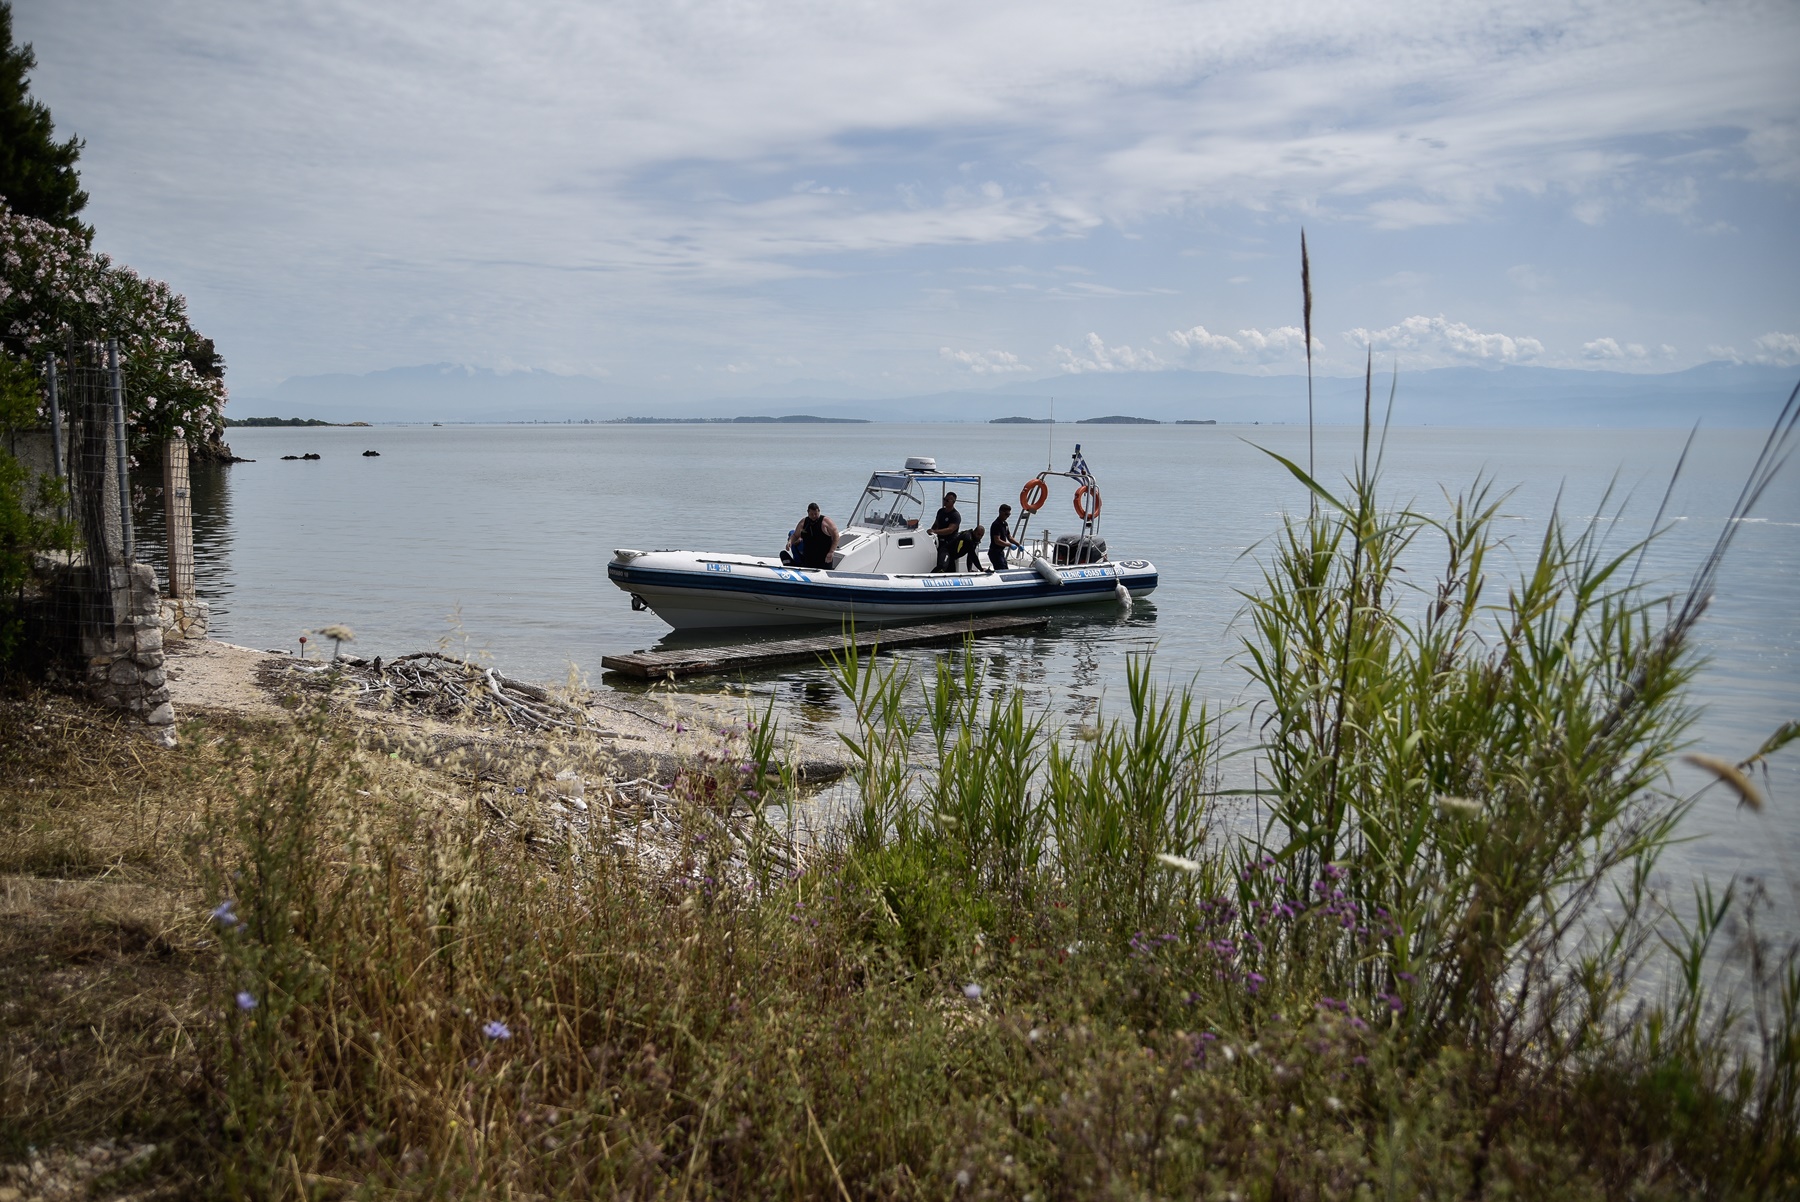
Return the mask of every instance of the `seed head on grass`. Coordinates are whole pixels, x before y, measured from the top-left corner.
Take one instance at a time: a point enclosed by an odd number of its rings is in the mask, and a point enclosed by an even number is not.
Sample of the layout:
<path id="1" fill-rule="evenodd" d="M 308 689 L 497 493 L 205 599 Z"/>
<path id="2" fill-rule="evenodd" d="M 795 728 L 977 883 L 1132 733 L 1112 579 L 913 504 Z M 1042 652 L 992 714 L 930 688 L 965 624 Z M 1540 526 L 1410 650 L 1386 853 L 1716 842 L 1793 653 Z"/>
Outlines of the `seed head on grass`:
<path id="1" fill-rule="evenodd" d="M 1761 792 L 1740 767 L 1723 758 L 1703 753 L 1691 753 L 1684 757 L 1685 761 L 1712 774 L 1738 795 L 1740 804 L 1759 812 L 1763 810 L 1765 803 Z"/>
<path id="2" fill-rule="evenodd" d="M 341 644 L 347 642 L 354 642 L 355 636 L 352 629 L 341 624 L 333 624 L 319 629 L 314 632 L 322 637 L 331 639 L 334 644 L 334 660 L 339 656 Z"/>
<path id="3" fill-rule="evenodd" d="M 1447 816 L 1479 817 L 1482 812 L 1482 806 L 1480 802 L 1471 799 L 1446 795 L 1437 797 L 1436 806 Z"/>

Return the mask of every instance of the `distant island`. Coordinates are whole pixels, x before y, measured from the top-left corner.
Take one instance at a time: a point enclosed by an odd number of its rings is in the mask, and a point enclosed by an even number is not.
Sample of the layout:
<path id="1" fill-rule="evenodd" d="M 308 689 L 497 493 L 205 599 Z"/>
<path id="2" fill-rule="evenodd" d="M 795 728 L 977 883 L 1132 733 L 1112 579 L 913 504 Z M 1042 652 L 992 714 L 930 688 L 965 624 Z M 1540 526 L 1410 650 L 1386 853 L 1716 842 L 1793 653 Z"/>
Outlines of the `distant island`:
<path id="1" fill-rule="evenodd" d="M 1140 417 L 1120 415 L 1113 415 L 1080 420 L 1077 424 L 1164 424 L 1158 420 Z"/>
<path id="2" fill-rule="evenodd" d="M 252 417 L 254 418 L 235 419 L 227 418 L 225 422 L 227 427 L 366 427 L 371 423 L 361 421 L 346 423 L 330 422 L 319 419 L 311 419 L 268 417 Z"/>
<path id="3" fill-rule="evenodd" d="M 798 424 L 868 424 L 869 419 L 826 417 L 805 414 L 800 415 L 768 416 L 741 416 L 732 418 L 674 417 L 627 417 L 611 419 L 606 424 L 771 424 L 775 423 Z"/>
<path id="4" fill-rule="evenodd" d="M 1179 419 L 1172 424 L 1198 425 L 1214 425 L 1218 424 L 1216 419 Z"/>
<path id="5" fill-rule="evenodd" d="M 989 424 L 1053 424 L 1053 419 L 1045 418 L 1034 418 L 1018 416 L 1010 416 L 991 420 Z"/>

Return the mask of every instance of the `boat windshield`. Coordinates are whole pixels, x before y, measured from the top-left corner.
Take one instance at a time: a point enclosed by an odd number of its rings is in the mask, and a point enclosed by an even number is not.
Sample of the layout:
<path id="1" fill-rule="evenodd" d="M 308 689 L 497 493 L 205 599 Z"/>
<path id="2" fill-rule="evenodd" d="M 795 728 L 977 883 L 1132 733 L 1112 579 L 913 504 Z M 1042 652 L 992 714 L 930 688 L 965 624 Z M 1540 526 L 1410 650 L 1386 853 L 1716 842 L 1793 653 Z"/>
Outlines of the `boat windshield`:
<path id="1" fill-rule="evenodd" d="M 923 512 L 924 501 L 908 476 L 896 473 L 877 473 L 872 476 L 849 521 L 850 526 L 876 530 L 916 527 Z"/>

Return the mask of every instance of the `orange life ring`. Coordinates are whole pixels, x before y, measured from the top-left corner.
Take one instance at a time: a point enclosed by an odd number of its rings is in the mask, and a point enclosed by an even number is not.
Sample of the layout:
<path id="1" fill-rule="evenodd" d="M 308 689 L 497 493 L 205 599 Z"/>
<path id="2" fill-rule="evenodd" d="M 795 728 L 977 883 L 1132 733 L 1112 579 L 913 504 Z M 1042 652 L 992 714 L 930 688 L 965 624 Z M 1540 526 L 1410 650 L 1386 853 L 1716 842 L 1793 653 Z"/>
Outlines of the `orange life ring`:
<path id="1" fill-rule="evenodd" d="M 1034 478 L 1022 488 L 1019 499 L 1022 510 L 1027 513 L 1035 513 L 1041 508 L 1047 498 L 1048 492 L 1047 484 L 1040 478 Z"/>
<path id="2" fill-rule="evenodd" d="M 1090 521 L 1096 518 L 1101 510 L 1101 497 L 1096 487 L 1083 485 L 1076 491 L 1073 501 L 1075 512 L 1084 521 Z M 1083 503 L 1091 500 L 1091 508 Z"/>

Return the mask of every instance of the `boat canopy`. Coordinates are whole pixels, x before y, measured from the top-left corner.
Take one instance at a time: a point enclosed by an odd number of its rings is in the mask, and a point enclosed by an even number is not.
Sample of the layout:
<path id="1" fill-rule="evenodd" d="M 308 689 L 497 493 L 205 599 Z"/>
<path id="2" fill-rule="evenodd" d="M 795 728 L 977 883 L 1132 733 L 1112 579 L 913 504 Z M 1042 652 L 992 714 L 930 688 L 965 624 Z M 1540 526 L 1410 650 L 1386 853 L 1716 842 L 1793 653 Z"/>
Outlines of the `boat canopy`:
<path id="1" fill-rule="evenodd" d="M 947 475 L 935 471 L 901 470 L 874 472 L 846 525 L 875 529 L 917 529 L 924 510 L 925 492 L 921 485 L 946 492 L 951 485 L 972 486 L 976 491 L 975 505 L 978 512 L 982 476 L 976 475 Z"/>

